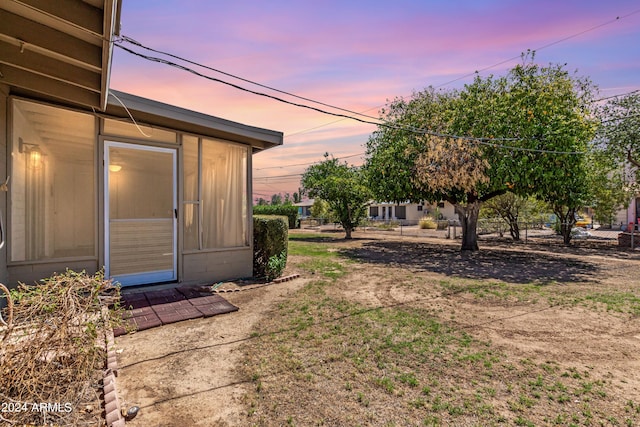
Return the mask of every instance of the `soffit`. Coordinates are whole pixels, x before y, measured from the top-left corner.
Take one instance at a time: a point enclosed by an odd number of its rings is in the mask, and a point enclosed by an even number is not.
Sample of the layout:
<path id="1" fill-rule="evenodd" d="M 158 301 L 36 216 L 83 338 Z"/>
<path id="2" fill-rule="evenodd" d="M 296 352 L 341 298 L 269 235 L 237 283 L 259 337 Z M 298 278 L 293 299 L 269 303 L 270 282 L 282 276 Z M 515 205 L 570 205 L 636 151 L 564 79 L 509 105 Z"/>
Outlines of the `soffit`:
<path id="1" fill-rule="evenodd" d="M 112 51 L 111 38 L 118 33 L 120 0 L 0 0 L 0 82 L 9 85 L 14 93 L 35 93 L 76 105 L 102 110 L 106 107 Z"/>
<path id="2" fill-rule="evenodd" d="M 282 132 L 260 128 L 189 110 L 110 89 L 112 96 L 108 98 L 107 114 L 129 120 L 129 114 L 142 124 L 153 125 L 177 131 L 212 137 L 245 144 L 252 146 L 254 152 L 278 146 L 283 144 L 283 136 Z"/>

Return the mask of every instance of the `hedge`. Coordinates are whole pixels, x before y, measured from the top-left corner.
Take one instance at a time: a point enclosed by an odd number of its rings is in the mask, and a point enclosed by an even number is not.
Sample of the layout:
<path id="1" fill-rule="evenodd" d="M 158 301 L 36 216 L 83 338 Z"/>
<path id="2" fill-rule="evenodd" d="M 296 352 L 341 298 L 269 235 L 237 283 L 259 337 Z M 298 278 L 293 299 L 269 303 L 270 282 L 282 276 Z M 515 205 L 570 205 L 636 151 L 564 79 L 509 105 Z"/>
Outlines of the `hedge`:
<path id="1" fill-rule="evenodd" d="M 289 229 L 293 229 L 298 228 L 298 207 L 293 205 L 286 204 L 282 205 L 257 205 L 253 207 L 253 215 L 282 215 L 288 217 L 288 223 Z"/>
<path id="2" fill-rule="evenodd" d="M 283 216 L 267 215 L 255 215 L 253 218 L 253 238 L 254 246 L 253 273 L 254 277 L 266 278 L 267 280 L 271 280 L 280 276 L 286 265 L 288 245 L 288 240 L 287 217 Z"/>

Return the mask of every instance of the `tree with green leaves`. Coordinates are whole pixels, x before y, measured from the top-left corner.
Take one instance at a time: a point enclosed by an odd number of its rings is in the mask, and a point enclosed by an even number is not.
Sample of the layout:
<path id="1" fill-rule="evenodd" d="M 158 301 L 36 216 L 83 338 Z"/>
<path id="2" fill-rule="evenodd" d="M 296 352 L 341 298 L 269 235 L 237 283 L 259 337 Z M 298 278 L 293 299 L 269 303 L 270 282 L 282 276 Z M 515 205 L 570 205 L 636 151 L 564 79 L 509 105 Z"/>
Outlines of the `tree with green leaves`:
<path id="1" fill-rule="evenodd" d="M 327 202 L 317 197 L 314 200 L 313 204 L 310 208 L 311 217 L 325 220 L 328 222 L 336 222 L 338 217 L 332 212 L 328 202 Z"/>
<path id="2" fill-rule="evenodd" d="M 615 212 L 622 207 L 627 207 L 631 198 L 640 191 L 640 91 L 636 90 L 624 96 L 614 97 L 601 107 L 600 114 L 602 121 L 598 132 L 598 136 L 592 148 L 594 153 L 591 157 L 592 183 L 594 191 L 594 198 L 593 203 L 598 221 L 611 224 Z"/>
<path id="3" fill-rule="evenodd" d="M 628 164 L 636 171 L 636 180 L 640 183 L 640 174 L 637 173 L 640 169 L 640 91 L 635 91 L 621 97 L 616 97 L 608 101 L 601 110 L 601 114 L 603 119 L 599 134 L 603 150 L 613 159 L 619 164 Z"/>
<path id="4" fill-rule="evenodd" d="M 319 198 L 327 202 L 330 208 L 345 231 L 345 239 L 351 239 L 353 231 L 366 216 L 367 208 L 371 196 L 363 174 L 360 168 L 350 166 L 346 163 L 340 163 L 337 159 L 331 158 L 327 152 L 322 162 L 309 166 L 302 176 L 302 185 L 305 192 L 312 198 Z"/>
<path id="5" fill-rule="evenodd" d="M 476 77 L 474 82 L 457 91 L 439 92 L 430 89 L 417 93 L 410 99 L 395 99 L 381 114 L 382 125 L 371 135 L 367 144 L 367 162 L 365 167 L 375 198 L 388 201 L 446 200 L 453 204 L 463 230 L 461 250 L 478 250 L 477 235 L 477 221 L 481 204 L 508 191 L 521 196 L 532 195 L 551 204 L 556 215 L 563 218 L 564 243 L 569 243 L 576 210 L 583 206 L 587 198 L 586 172 L 584 154 L 595 128 L 589 109 L 593 95 L 592 85 L 588 80 L 571 75 L 560 65 L 540 66 L 526 59 L 503 77 Z"/>
<path id="6" fill-rule="evenodd" d="M 277 194 L 273 194 L 271 197 L 271 205 L 279 205 L 283 203 L 283 199 L 282 194 L 278 193 Z"/>
<path id="7" fill-rule="evenodd" d="M 507 191 L 504 195 L 497 196 L 486 201 L 481 208 L 481 215 L 483 214 L 487 217 L 493 218 L 498 217 L 508 224 L 511 237 L 516 241 L 520 240 L 520 221 L 531 222 L 542 222 L 543 215 L 547 207 L 545 203 L 530 197 L 523 197 Z"/>
<path id="8" fill-rule="evenodd" d="M 592 197 L 590 204 L 594 210 L 594 219 L 602 225 L 612 226 L 617 211 L 622 208 L 627 208 L 632 197 L 638 190 L 638 186 L 634 180 L 633 174 L 625 162 L 621 162 L 609 154 L 607 149 L 600 146 L 594 146 L 588 158 L 589 172 L 588 179 Z"/>

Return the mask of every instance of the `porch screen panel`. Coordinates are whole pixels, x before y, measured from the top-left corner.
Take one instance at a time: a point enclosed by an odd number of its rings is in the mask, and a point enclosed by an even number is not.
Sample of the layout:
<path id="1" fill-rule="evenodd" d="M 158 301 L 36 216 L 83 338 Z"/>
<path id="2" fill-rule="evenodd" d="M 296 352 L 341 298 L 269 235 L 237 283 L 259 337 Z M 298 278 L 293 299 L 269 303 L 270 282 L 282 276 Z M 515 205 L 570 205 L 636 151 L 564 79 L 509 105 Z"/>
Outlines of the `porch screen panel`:
<path id="1" fill-rule="evenodd" d="M 109 203 L 110 275 L 114 276 L 173 270 L 173 220 L 174 216 L 173 205 L 173 157 L 170 153 L 118 147 L 109 147 Z"/>
<path id="2" fill-rule="evenodd" d="M 12 138 L 10 196 L 10 244 L 11 261 L 33 261 L 72 257 L 95 256 L 96 221 L 96 175 L 95 150 L 97 133 L 96 120 L 92 116 L 59 108 L 21 100 L 13 100 L 12 105 Z"/>
<path id="3" fill-rule="evenodd" d="M 201 185 L 202 221 L 202 248 L 219 248 L 248 246 L 247 231 L 247 160 L 248 152 L 246 147 L 208 139 L 202 139 Z"/>
<path id="4" fill-rule="evenodd" d="M 184 173 L 183 192 L 184 196 L 183 243 L 184 250 L 195 250 L 200 249 L 200 207 L 198 190 L 199 186 L 199 170 L 198 161 L 199 143 L 197 137 L 184 135 L 183 138 L 183 157 Z"/>

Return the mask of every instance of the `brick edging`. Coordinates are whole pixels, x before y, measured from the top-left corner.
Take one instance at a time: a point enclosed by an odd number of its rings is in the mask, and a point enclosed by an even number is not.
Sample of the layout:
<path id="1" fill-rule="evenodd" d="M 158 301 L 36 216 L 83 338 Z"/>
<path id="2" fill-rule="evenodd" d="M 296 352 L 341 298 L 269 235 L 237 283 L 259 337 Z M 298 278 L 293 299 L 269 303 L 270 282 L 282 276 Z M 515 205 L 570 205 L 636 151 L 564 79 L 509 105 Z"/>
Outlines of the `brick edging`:
<path id="1" fill-rule="evenodd" d="M 216 289 L 211 292 L 215 293 L 231 293 L 235 292 L 246 291 L 256 289 L 270 285 L 275 284 L 281 283 L 295 279 L 301 276 L 298 274 L 293 274 L 288 276 L 277 278 L 270 282 L 262 284 L 255 285 L 253 286 L 249 285 L 245 288 L 221 290 Z"/>
<path id="2" fill-rule="evenodd" d="M 280 283 L 292 280 L 300 277 L 300 275 L 298 274 L 294 274 L 287 276 L 278 278 L 272 281 L 274 282 L 271 283 Z"/>
<path id="3" fill-rule="evenodd" d="M 109 322 L 109 315 L 107 307 L 102 307 L 102 314 L 105 326 L 105 343 L 107 359 L 103 382 L 104 403 L 106 423 L 107 427 L 125 427 L 125 420 L 122 415 L 121 408 L 117 393 L 116 381 L 117 371 L 117 356 L 115 344 L 114 334 Z"/>

